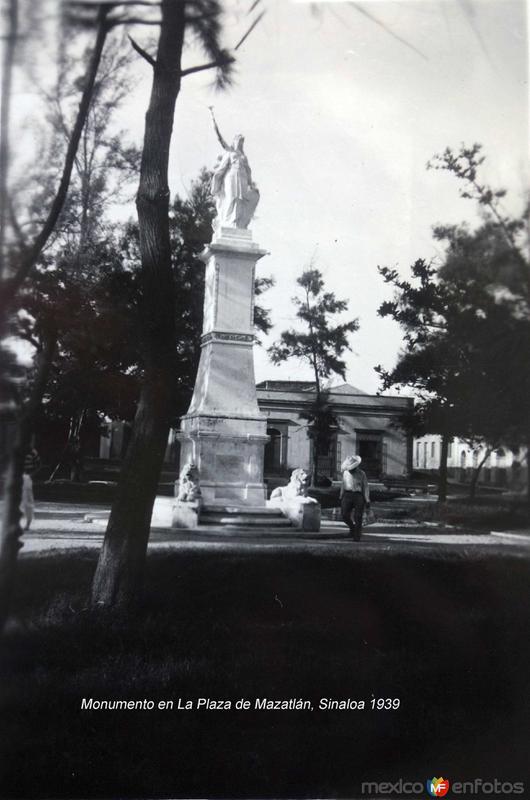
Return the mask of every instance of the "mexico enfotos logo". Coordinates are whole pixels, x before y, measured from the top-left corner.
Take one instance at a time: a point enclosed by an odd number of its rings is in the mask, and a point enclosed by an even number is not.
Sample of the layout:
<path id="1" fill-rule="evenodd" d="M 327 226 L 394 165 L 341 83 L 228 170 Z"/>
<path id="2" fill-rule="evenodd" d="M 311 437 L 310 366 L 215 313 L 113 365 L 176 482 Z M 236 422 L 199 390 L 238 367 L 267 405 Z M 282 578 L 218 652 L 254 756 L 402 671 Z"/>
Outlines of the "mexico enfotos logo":
<path id="1" fill-rule="evenodd" d="M 432 797 L 444 797 L 449 790 L 450 784 L 449 780 L 442 777 L 438 778 L 434 777 L 426 782 L 426 786 L 427 790 Z"/>
<path id="2" fill-rule="evenodd" d="M 483 796 L 488 795 L 496 796 L 503 795 L 523 795 L 525 787 L 522 781 L 511 782 L 495 778 L 488 780 L 477 778 L 471 781 L 456 782 L 450 783 L 449 779 L 441 777 L 434 777 L 427 780 L 425 784 L 419 781 L 406 781 L 399 779 L 394 782 L 362 782 L 361 787 L 361 794 L 380 796 L 401 794 L 407 796 L 424 794 L 426 787 L 428 794 L 432 797 L 437 798 L 446 796 L 450 790 L 455 795 Z"/>

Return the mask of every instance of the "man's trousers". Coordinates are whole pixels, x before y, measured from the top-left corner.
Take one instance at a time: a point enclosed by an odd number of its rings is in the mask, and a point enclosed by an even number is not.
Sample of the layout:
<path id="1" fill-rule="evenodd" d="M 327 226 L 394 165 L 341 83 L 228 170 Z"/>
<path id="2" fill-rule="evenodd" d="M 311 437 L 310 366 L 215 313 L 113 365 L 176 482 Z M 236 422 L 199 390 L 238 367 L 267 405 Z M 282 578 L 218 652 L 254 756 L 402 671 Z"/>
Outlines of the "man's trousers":
<path id="1" fill-rule="evenodd" d="M 341 501 L 341 505 L 342 519 L 349 528 L 352 534 L 354 539 L 360 539 L 362 531 L 362 523 L 365 501 L 363 494 L 361 492 L 345 491 Z"/>

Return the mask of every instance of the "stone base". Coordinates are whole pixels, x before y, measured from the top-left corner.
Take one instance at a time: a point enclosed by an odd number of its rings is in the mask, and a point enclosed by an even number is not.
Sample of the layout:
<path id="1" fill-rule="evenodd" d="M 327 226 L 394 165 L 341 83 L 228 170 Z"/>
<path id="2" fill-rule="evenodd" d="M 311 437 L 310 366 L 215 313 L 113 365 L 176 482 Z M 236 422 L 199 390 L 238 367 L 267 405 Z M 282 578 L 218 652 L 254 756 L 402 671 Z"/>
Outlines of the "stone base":
<path id="1" fill-rule="evenodd" d="M 201 506 L 201 501 L 197 500 L 188 502 L 176 500 L 173 505 L 172 524 L 172 529 L 194 529 L 198 527 L 199 523 L 199 518 Z"/>
<path id="2" fill-rule="evenodd" d="M 299 497 L 287 499 L 275 498 L 267 501 L 267 508 L 278 508 L 290 521 L 295 528 L 305 531 L 319 532 L 321 524 L 321 507 L 319 503 L 310 498 Z"/>
<path id="3" fill-rule="evenodd" d="M 202 499 L 204 504 L 219 504 L 257 506 L 264 506 L 266 499 L 266 486 L 263 480 L 263 451 L 268 438 L 265 432 L 266 421 L 260 419 L 217 417 L 186 417 L 182 420 L 182 428 L 178 435 L 181 445 L 181 463 L 192 461 L 198 466 Z"/>
<path id="4" fill-rule="evenodd" d="M 274 533 L 282 536 L 293 530 L 291 523 L 285 516 L 280 509 L 269 508 L 264 505 L 260 506 L 236 505 L 223 505 L 217 504 L 212 506 L 204 505 L 201 510 L 200 517 L 200 523 L 202 530 L 216 528 L 222 532 L 234 530 L 240 530 L 251 533 L 259 532 Z"/>

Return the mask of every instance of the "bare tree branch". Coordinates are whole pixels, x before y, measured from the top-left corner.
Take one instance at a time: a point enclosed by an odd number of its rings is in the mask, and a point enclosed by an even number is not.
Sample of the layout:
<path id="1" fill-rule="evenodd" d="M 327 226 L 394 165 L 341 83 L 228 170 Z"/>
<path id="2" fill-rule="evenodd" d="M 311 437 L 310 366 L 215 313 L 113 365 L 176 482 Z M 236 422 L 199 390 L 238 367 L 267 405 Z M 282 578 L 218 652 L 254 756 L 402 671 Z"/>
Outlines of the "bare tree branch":
<path id="1" fill-rule="evenodd" d="M 239 41 L 234 48 L 235 51 L 237 51 L 264 16 L 267 10 L 263 10 L 258 16 L 251 25 L 247 31 Z"/>
<path id="2" fill-rule="evenodd" d="M 183 77 L 187 75 L 207 70 L 214 68 L 218 68 L 227 64 L 234 63 L 235 59 L 232 57 L 227 57 L 222 59 L 206 63 L 205 64 L 185 69 L 180 72 L 180 76 Z"/>
<path id="3" fill-rule="evenodd" d="M 81 7 L 86 9 L 89 8 L 93 8 L 97 6 L 109 6 L 113 7 L 117 5 L 124 6 L 135 6 L 156 7 L 161 5 L 160 0 L 97 0 L 97 3 L 92 0 L 69 0 L 69 5 Z"/>
<path id="4" fill-rule="evenodd" d="M 10 222 L 17 239 L 19 247 L 24 251 L 27 247 L 27 243 L 26 238 L 22 230 L 17 218 L 13 204 L 11 198 L 8 198 L 9 216 Z"/>
<path id="5" fill-rule="evenodd" d="M 192 24 L 199 21 L 212 18 L 216 18 L 220 15 L 218 10 L 213 10 L 215 11 L 200 13 L 202 14 L 188 15 L 185 16 L 185 20 L 186 24 Z"/>
<path id="6" fill-rule="evenodd" d="M 126 17 L 116 18 L 118 17 L 111 19 L 110 23 L 112 27 L 116 27 L 119 25 L 144 25 L 157 26 L 161 25 L 161 19 L 153 20 L 143 19 L 139 17 Z"/>
<path id="7" fill-rule="evenodd" d="M 384 30 L 391 36 L 409 48 L 422 58 L 427 61 L 429 60 L 425 54 L 412 44 L 400 36 L 396 33 L 379 19 L 369 12 L 357 2 L 351 0 L 348 5 L 365 16 Z"/>
<path id="8" fill-rule="evenodd" d="M 477 24 L 475 10 L 470 0 L 459 0 L 459 3 L 465 14 L 471 27 L 473 30 L 482 51 L 490 65 L 493 66 L 493 62 L 490 54 L 487 48 L 485 41 Z"/>
<path id="9" fill-rule="evenodd" d="M 156 60 L 145 51 L 130 35 L 128 37 L 134 50 L 143 58 L 154 68 L 156 65 Z"/>

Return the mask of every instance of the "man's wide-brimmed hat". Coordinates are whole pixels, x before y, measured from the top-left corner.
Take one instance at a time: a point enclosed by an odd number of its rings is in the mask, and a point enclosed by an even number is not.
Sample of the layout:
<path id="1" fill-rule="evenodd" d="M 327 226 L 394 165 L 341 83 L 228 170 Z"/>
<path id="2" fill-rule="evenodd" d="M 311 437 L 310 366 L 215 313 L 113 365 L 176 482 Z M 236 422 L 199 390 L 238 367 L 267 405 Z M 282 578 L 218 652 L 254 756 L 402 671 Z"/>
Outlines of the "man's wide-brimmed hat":
<path id="1" fill-rule="evenodd" d="M 361 462 L 361 457 L 356 455 L 352 455 L 344 460 L 341 466 L 341 471 L 349 471 L 359 466 Z"/>

